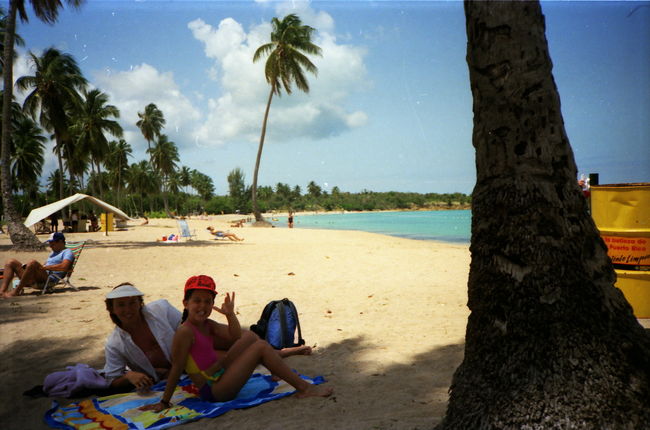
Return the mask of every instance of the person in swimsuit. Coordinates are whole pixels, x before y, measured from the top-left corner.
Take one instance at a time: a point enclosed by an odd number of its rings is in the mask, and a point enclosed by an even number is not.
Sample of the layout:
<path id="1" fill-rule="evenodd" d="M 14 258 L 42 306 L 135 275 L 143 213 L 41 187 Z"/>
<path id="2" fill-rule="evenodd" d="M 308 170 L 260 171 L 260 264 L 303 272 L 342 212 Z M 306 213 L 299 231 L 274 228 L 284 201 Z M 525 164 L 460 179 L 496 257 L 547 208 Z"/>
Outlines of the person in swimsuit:
<path id="1" fill-rule="evenodd" d="M 225 232 L 221 230 L 217 230 L 213 227 L 208 225 L 207 229 L 211 234 L 217 237 L 223 237 L 227 238 L 232 241 L 242 241 L 245 239 L 241 238 L 240 238 L 236 235 L 232 233 Z"/>
<path id="2" fill-rule="evenodd" d="M 166 300 L 160 300 L 144 305 L 143 293 L 130 283 L 122 283 L 107 294 L 105 303 L 111 319 L 117 325 L 106 341 L 105 350 L 106 363 L 102 373 L 111 383 L 111 388 L 123 388 L 127 391 L 133 388 L 145 393 L 156 382 L 166 378 L 171 366 L 172 339 L 181 322 L 181 313 Z"/>
<path id="3" fill-rule="evenodd" d="M 111 383 L 111 387 L 120 391 L 129 391 L 134 388 L 141 392 L 146 392 L 155 383 L 166 378 L 171 368 L 171 354 L 173 337 L 181 322 L 182 314 L 166 300 L 158 300 L 145 305 L 143 299 L 143 293 L 130 283 L 126 282 L 120 284 L 107 294 L 105 302 L 110 317 L 116 326 L 105 343 L 105 365 L 102 372 Z M 240 338 L 233 338 L 227 333 L 220 337 L 214 339 L 213 347 L 220 353 L 224 354 L 238 341 L 243 345 L 250 345 L 260 339 L 256 334 L 248 330 L 242 329 Z M 275 351 L 282 358 L 294 355 L 311 355 L 312 349 L 308 344 Z"/>
<path id="4" fill-rule="evenodd" d="M 275 376 L 286 381 L 298 391 L 297 397 L 327 397 L 333 393 L 333 388 L 313 385 L 302 379 L 287 366 L 279 355 L 266 341 L 259 339 L 253 342 L 242 338 L 240 324 L 234 310 L 235 293 L 227 293 L 223 303 L 220 307 L 215 306 L 216 287 L 213 279 L 207 275 L 191 276 L 185 284 L 183 322 L 174 336 L 172 347 L 172 367 L 169 373 L 165 390 L 159 402 L 142 407 L 141 410 L 152 410 L 159 412 L 172 406 L 171 399 L 181 374 L 185 370 L 193 383 L 198 389 L 202 400 L 213 402 L 221 402 L 234 399 L 252 374 L 257 364 L 262 364 Z M 225 354 L 219 354 L 214 349 L 214 338 L 222 336 L 237 339 Z M 209 318 L 213 309 L 226 317 L 228 325 L 218 324 Z"/>

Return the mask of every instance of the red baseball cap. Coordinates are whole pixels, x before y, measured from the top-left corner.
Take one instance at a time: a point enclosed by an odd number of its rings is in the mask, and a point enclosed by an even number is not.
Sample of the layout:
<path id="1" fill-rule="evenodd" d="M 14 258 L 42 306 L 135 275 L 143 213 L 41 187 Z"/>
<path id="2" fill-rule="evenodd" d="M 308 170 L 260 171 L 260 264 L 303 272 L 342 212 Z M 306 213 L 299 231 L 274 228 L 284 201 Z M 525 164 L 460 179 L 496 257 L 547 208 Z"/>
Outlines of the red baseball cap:
<path id="1" fill-rule="evenodd" d="M 212 292 L 216 295 L 217 294 L 215 281 L 209 276 L 205 275 L 199 275 L 190 277 L 187 281 L 184 288 L 184 292 L 196 289 L 207 290 Z"/>

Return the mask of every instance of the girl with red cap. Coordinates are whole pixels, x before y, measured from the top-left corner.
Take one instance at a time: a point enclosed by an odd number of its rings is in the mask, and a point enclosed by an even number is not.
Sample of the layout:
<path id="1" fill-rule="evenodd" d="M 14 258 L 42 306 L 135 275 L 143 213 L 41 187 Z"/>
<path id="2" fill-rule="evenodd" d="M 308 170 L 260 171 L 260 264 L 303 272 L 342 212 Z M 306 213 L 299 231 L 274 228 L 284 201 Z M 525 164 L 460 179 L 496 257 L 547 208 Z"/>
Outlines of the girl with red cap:
<path id="1" fill-rule="evenodd" d="M 169 373 L 165 391 L 159 403 L 148 405 L 141 409 L 159 411 L 171 407 L 170 401 L 183 369 L 198 389 L 202 400 L 214 402 L 233 400 L 252 374 L 257 364 L 262 364 L 274 375 L 284 380 L 298 390 L 297 397 L 327 397 L 333 393 L 333 388 L 313 385 L 302 379 L 287 366 L 277 352 L 264 340 L 251 341 L 241 338 L 241 328 L 234 310 L 235 293 L 227 293 L 221 308 L 214 305 L 214 300 L 217 293 L 214 281 L 211 277 L 204 275 L 190 277 L 185 284 L 183 323 L 176 332 L 172 344 L 172 367 Z M 237 340 L 224 355 L 219 356 L 214 349 L 214 340 L 219 337 L 229 337 Z M 213 310 L 224 315 L 228 322 L 228 326 L 220 325 L 208 318 Z"/>

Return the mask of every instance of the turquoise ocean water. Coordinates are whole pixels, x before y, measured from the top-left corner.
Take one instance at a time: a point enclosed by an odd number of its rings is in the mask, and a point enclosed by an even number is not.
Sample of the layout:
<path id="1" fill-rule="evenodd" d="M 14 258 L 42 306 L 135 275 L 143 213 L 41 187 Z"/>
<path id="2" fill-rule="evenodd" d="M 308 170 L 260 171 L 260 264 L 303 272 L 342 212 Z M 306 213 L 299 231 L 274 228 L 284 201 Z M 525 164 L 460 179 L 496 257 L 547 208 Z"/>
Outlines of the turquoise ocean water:
<path id="1" fill-rule="evenodd" d="M 364 231 L 420 240 L 432 240 L 456 243 L 469 243 L 471 236 L 471 210 L 444 210 L 442 211 L 385 212 L 345 213 L 333 213 L 329 214 L 294 216 L 294 228 L 309 228 Z M 277 221 L 272 222 L 278 227 L 287 227 L 287 217 L 277 217 Z"/>

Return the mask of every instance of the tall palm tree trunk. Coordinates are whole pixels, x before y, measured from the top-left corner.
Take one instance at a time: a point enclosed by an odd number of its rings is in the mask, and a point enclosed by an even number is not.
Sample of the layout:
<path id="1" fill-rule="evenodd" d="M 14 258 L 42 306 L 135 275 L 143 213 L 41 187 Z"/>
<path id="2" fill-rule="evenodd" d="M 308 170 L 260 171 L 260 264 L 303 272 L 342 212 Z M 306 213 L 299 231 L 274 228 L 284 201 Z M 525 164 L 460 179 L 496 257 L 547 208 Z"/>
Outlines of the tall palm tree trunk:
<path id="1" fill-rule="evenodd" d="M 650 339 L 638 323 L 620 290 L 614 288 L 615 275 L 604 244 L 588 212 L 586 202 L 577 185 L 575 160 L 565 131 L 545 35 L 545 25 L 539 2 L 466 1 L 467 55 L 474 110 L 473 144 L 476 150 L 477 181 L 472 197 L 472 256 L 468 286 L 468 306 L 471 311 L 467 324 L 464 360 L 453 376 L 447 413 L 439 429 L 563 428 L 600 429 L 641 429 L 650 422 Z"/>
<path id="2" fill-rule="evenodd" d="M 101 167 L 100 162 L 96 162 L 98 174 L 97 174 L 99 186 L 99 191 L 100 199 L 103 200 L 104 200 L 103 191 L 102 177 L 101 171 Z"/>
<path id="3" fill-rule="evenodd" d="M 260 141 L 255 164 L 252 187 L 252 203 L 254 215 L 257 222 L 263 222 L 264 220 L 257 205 L 257 189 L 258 175 L 266 132 L 268 117 L 273 96 L 276 87 L 272 84 L 264 115 Z"/>
<path id="4" fill-rule="evenodd" d="M 61 152 L 61 148 L 60 148 L 56 150 L 56 151 L 59 168 L 59 200 L 63 199 L 64 197 L 64 179 L 63 158 Z M 55 134 L 55 142 L 59 142 L 58 141 Z"/>
<path id="5" fill-rule="evenodd" d="M 41 249 L 45 246 L 37 238 L 21 221 L 20 217 L 15 208 L 12 196 L 12 187 L 10 167 L 10 143 L 12 123 L 11 118 L 11 102 L 13 95 L 13 63 L 17 7 L 18 0 L 10 0 L 4 39 L 4 58 L 3 79 L 4 87 L 2 107 L 2 131 L 0 147 L 0 182 L 2 182 L 2 197 L 5 219 L 8 224 L 8 231 L 15 250 L 36 250 Z"/>

